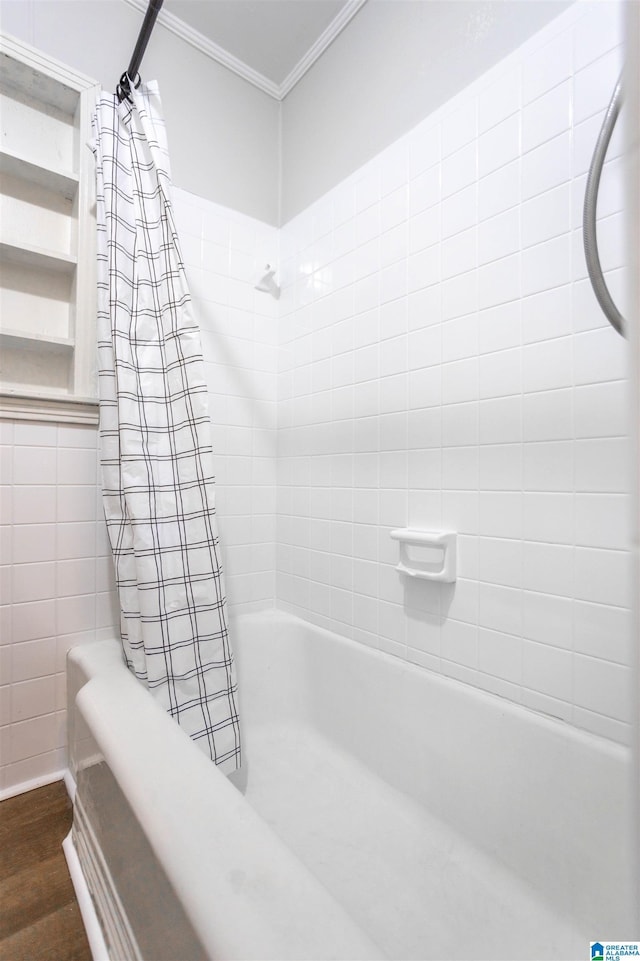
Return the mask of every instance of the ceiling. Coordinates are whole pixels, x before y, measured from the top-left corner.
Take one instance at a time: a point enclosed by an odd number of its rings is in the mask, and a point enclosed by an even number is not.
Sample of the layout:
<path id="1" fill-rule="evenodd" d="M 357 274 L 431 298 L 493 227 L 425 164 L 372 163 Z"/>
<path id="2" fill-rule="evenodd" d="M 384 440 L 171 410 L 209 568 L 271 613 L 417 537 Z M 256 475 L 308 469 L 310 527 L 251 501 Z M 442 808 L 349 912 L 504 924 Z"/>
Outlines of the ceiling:
<path id="1" fill-rule="evenodd" d="M 358 10 L 365 0 L 165 0 L 159 19 L 165 25 L 278 99 L 282 99 Z M 139 0 L 129 0 L 132 5 L 140 6 Z"/>

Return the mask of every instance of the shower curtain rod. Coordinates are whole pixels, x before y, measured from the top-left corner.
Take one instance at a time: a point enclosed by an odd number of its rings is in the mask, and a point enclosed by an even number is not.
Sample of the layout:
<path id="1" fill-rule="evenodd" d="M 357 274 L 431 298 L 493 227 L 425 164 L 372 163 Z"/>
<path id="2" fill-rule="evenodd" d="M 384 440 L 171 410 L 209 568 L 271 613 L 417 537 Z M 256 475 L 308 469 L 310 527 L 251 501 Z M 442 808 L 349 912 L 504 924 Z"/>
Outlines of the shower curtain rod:
<path id="1" fill-rule="evenodd" d="M 150 0 L 130 62 L 128 69 L 121 77 L 117 89 L 117 95 L 120 101 L 130 98 L 130 83 L 137 87 L 136 79 L 139 73 L 139 68 L 159 12 L 164 0 Z"/>

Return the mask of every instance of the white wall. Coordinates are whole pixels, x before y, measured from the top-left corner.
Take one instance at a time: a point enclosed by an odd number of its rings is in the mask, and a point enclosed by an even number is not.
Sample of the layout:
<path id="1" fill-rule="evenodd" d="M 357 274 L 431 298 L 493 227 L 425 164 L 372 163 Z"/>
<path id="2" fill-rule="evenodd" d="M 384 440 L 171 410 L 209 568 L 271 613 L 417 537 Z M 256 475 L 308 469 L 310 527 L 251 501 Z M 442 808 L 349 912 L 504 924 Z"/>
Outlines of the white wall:
<path id="1" fill-rule="evenodd" d="M 282 175 L 282 224 L 293 217 L 440 106 L 565 9 L 571 0 L 537 0 L 533 2 L 476 2 L 472 0 L 428 0 L 369 0 L 283 102 Z"/>
<path id="2" fill-rule="evenodd" d="M 626 343 L 608 326 L 591 293 L 582 252 L 581 213 L 586 173 L 599 126 L 621 65 L 619 7 L 606 3 L 573 7 L 510 57 L 290 222 L 281 234 L 284 285 L 279 403 L 278 546 L 278 601 L 304 617 L 363 642 L 621 742 L 628 741 L 630 714 Z M 459 531 L 459 578 L 454 586 L 410 582 L 397 572 L 398 544 L 389 538 L 390 528 L 408 526 Z M 620 134 L 616 135 L 604 173 L 599 208 L 603 261 L 619 296 L 623 243 Z"/>
<path id="3" fill-rule="evenodd" d="M 154 30 L 142 66 L 142 77 L 159 81 L 167 126 L 174 183 L 186 190 L 269 223 L 277 224 L 279 180 L 279 103 L 183 41 L 158 22 Z M 142 21 L 141 13 L 120 0 L 4 0 L 0 6 L 0 28 L 100 82 L 107 91 L 113 91 L 122 72 L 127 68 Z"/>

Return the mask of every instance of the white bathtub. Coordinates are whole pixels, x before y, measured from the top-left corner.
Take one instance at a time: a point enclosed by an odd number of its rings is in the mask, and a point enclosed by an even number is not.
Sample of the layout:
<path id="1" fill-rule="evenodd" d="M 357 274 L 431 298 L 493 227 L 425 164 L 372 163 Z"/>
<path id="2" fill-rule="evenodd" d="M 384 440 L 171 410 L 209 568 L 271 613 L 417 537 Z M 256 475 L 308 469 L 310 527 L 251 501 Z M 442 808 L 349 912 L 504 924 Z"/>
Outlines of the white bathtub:
<path id="1" fill-rule="evenodd" d="M 630 876 L 629 757 L 622 748 L 328 633 L 285 613 L 241 616 L 234 626 L 243 719 L 245 767 L 235 785 L 220 774 L 126 671 L 115 642 L 100 642 L 75 649 L 69 656 L 71 774 L 76 778 L 74 841 L 113 959 L 330 959 L 584 959 L 591 939 L 634 938 Z"/>

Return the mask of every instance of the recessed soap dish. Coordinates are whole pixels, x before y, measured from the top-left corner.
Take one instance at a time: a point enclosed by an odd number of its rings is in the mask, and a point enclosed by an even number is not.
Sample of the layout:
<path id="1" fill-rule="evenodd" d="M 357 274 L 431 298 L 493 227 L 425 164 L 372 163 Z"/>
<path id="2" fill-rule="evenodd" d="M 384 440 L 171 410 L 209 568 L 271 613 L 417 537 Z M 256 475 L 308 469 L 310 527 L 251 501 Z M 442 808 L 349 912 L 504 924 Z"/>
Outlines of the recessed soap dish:
<path id="1" fill-rule="evenodd" d="M 407 528 L 392 530 L 389 535 L 400 542 L 400 558 L 396 569 L 411 577 L 433 581 L 450 583 L 456 580 L 456 545 L 457 533 L 448 531 L 428 531 Z M 415 549 L 410 557 L 410 547 Z"/>

